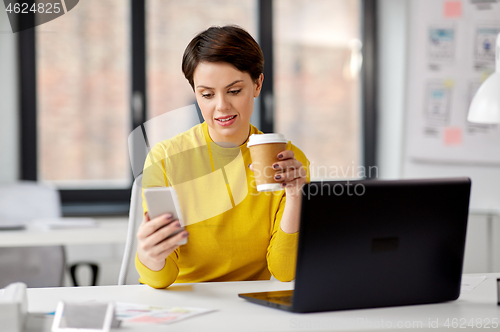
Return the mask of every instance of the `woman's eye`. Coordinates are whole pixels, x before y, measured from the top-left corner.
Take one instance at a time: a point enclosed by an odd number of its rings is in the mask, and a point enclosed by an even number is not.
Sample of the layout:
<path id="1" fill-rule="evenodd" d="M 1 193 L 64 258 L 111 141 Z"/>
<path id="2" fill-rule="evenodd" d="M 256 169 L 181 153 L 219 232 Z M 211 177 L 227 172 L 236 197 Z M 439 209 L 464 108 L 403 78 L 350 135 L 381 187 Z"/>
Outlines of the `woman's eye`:
<path id="1" fill-rule="evenodd" d="M 232 94 L 234 95 L 237 95 L 241 90 L 241 89 L 237 90 L 232 90 L 228 92 Z"/>
<path id="2" fill-rule="evenodd" d="M 208 98 L 207 99 L 213 96 L 213 94 L 202 94 L 203 99 L 204 98 Z"/>

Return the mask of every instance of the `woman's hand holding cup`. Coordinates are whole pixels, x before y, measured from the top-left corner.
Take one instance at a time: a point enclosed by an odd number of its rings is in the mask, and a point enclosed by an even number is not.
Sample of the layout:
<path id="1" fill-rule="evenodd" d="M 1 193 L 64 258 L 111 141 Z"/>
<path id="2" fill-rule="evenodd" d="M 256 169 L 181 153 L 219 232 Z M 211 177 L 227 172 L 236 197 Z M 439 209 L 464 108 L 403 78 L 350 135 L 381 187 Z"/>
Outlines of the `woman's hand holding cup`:
<path id="1" fill-rule="evenodd" d="M 274 180 L 281 185 L 282 188 L 285 188 L 287 196 L 300 196 L 302 187 L 307 183 L 307 174 L 301 162 L 295 158 L 294 152 L 290 150 L 285 150 L 278 153 L 276 157 L 278 161 L 271 165 L 272 169 L 275 171 Z M 254 171 L 252 164 L 249 165 L 250 170 Z"/>
<path id="2" fill-rule="evenodd" d="M 181 227 L 179 220 L 173 220 L 172 214 L 167 213 L 150 220 L 148 213 L 145 213 L 143 220 L 138 229 L 137 236 L 138 242 L 137 251 L 139 260 L 147 267 L 151 270 L 156 271 L 163 269 L 166 259 L 179 245 L 178 243 L 189 235 L 185 230 L 175 234 Z"/>
<path id="3" fill-rule="evenodd" d="M 307 178 L 306 171 L 303 167 L 303 165 L 300 161 L 296 159 L 293 151 L 289 150 L 286 150 L 279 153 L 277 157 L 280 161 L 273 164 L 273 169 L 277 170 L 277 171 L 274 177 L 277 182 L 281 183 L 281 186 L 285 188 L 287 196 L 297 195 L 301 195 L 301 190 L 303 186 L 307 183 Z"/>

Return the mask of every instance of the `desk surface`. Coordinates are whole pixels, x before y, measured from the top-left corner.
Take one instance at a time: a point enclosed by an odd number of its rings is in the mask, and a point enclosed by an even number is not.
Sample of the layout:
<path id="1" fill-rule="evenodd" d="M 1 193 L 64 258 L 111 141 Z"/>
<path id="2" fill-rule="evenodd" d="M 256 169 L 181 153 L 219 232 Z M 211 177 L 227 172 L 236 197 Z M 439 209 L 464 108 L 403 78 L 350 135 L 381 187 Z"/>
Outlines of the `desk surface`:
<path id="1" fill-rule="evenodd" d="M 47 231 L 27 229 L 25 230 L 4 230 L 0 231 L 0 247 L 35 246 L 68 245 L 93 244 L 114 243 L 125 243 L 127 232 L 128 218 L 104 218 L 96 220 L 99 226 L 90 228 L 56 229 Z"/>
<path id="2" fill-rule="evenodd" d="M 406 330 L 412 326 L 420 331 L 425 331 L 426 326 L 437 324 L 440 328 L 428 329 L 434 331 L 451 331 L 450 327 L 445 326 L 447 319 L 450 325 L 455 318 L 458 323 L 462 322 L 478 324 L 480 319 L 484 322 L 488 318 L 490 322 L 490 330 L 495 330 L 491 323 L 494 318 L 500 325 L 500 306 L 497 305 L 496 280 L 500 273 L 495 274 L 483 274 L 488 278 L 470 292 L 461 295 L 457 301 L 436 304 L 357 310 L 302 314 L 291 313 L 250 303 L 238 297 L 237 293 L 293 289 L 294 283 L 282 283 L 278 281 L 262 281 L 182 284 L 174 285 L 166 290 L 156 290 L 144 285 L 124 286 L 102 286 L 96 287 L 28 289 L 28 309 L 32 314 L 28 322 L 27 332 L 48 331 L 53 317 L 33 314 L 54 311 L 58 300 L 75 301 L 115 301 L 164 306 L 187 306 L 217 309 L 217 311 L 171 324 L 167 327 L 162 325 L 124 325 L 118 330 L 131 331 L 242 331 L 296 331 L 369 330 Z M 477 331 L 478 327 L 468 328 Z"/>

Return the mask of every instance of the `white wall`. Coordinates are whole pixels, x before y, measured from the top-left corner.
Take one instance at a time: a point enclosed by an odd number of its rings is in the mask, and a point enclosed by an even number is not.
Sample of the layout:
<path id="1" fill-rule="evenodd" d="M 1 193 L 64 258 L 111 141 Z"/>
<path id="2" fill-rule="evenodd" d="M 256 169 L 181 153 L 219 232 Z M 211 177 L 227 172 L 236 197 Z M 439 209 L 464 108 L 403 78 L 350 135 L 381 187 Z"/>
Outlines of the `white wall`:
<path id="1" fill-rule="evenodd" d="M 0 12 L 0 183 L 14 181 L 18 179 L 19 160 L 18 155 L 19 140 L 18 137 L 18 103 L 17 56 L 17 40 L 16 35 L 12 32 L 6 11 L 2 9 Z"/>
<path id="2" fill-rule="evenodd" d="M 378 29 L 379 34 L 378 45 L 379 56 L 378 103 L 379 116 L 378 121 L 378 160 L 380 177 L 386 179 L 395 179 L 403 177 L 479 176 L 481 180 L 472 185 L 474 193 L 474 185 L 484 193 L 482 199 L 483 206 L 494 205 L 500 188 L 492 183 L 500 183 L 500 169 L 483 167 L 479 169 L 467 166 L 435 165 L 417 164 L 412 162 L 405 156 L 404 143 L 405 138 L 404 134 L 406 82 L 408 20 L 411 19 L 409 0 L 379 0 Z M 469 217 L 464 268 L 464 273 L 479 273 L 500 271 L 500 218 L 496 217 L 490 225 L 486 216 L 473 214 Z M 473 194 L 471 198 L 471 204 L 476 206 L 477 196 Z"/>
<path id="3" fill-rule="evenodd" d="M 477 209 L 487 210 L 496 209 L 500 211 L 500 186 L 495 184 L 500 184 L 500 167 L 488 165 L 456 163 L 415 161 L 415 150 L 407 148 L 403 154 L 402 175 L 406 178 L 451 177 L 466 176 L 472 178 L 472 188 L 470 205 L 472 209 Z M 408 69 L 408 83 L 406 95 L 408 102 L 406 103 L 412 113 L 407 122 L 408 131 L 412 128 L 416 128 L 413 122 L 416 118 L 414 112 L 418 112 L 412 103 L 416 100 L 421 101 L 423 97 L 422 79 L 427 76 L 427 79 L 452 77 L 458 81 L 454 94 L 456 98 L 453 101 L 456 113 L 464 112 L 463 103 L 468 97 L 457 98 L 465 93 L 465 85 L 460 84 L 468 77 L 464 76 L 467 71 L 459 71 L 453 74 L 443 68 L 440 73 L 428 74 L 424 75 L 414 69 L 419 68 L 425 68 L 426 59 L 415 54 L 426 54 L 418 48 L 420 44 L 415 41 L 410 43 L 407 54 L 412 56 L 407 57 Z M 443 2 L 432 0 L 414 0 L 405 2 L 408 6 L 408 11 L 412 13 L 409 21 L 411 28 L 408 40 L 416 39 L 416 35 L 424 36 L 426 34 L 418 33 L 417 29 L 426 29 L 428 21 L 440 17 L 440 12 L 436 15 L 436 11 L 442 10 Z M 443 22 L 456 22 L 457 29 L 457 52 L 463 55 L 468 52 L 472 55 L 473 42 L 469 41 L 473 36 L 473 22 L 486 18 L 479 15 L 492 15 L 493 11 L 476 11 L 473 6 L 464 2 L 463 16 L 459 21 L 445 18 Z M 457 149 L 467 152 L 466 141 L 463 146 Z"/>

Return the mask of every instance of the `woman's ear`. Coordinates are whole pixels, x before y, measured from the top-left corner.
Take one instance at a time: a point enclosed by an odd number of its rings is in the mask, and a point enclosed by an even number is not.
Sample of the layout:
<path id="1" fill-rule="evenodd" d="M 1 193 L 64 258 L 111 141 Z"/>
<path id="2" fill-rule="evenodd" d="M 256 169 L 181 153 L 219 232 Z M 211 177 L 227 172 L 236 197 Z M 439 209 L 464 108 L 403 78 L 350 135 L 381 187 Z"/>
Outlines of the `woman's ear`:
<path id="1" fill-rule="evenodd" d="M 254 83 L 254 96 L 255 98 L 259 96 L 262 87 L 264 76 L 262 72 L 259 77 Z"/>

